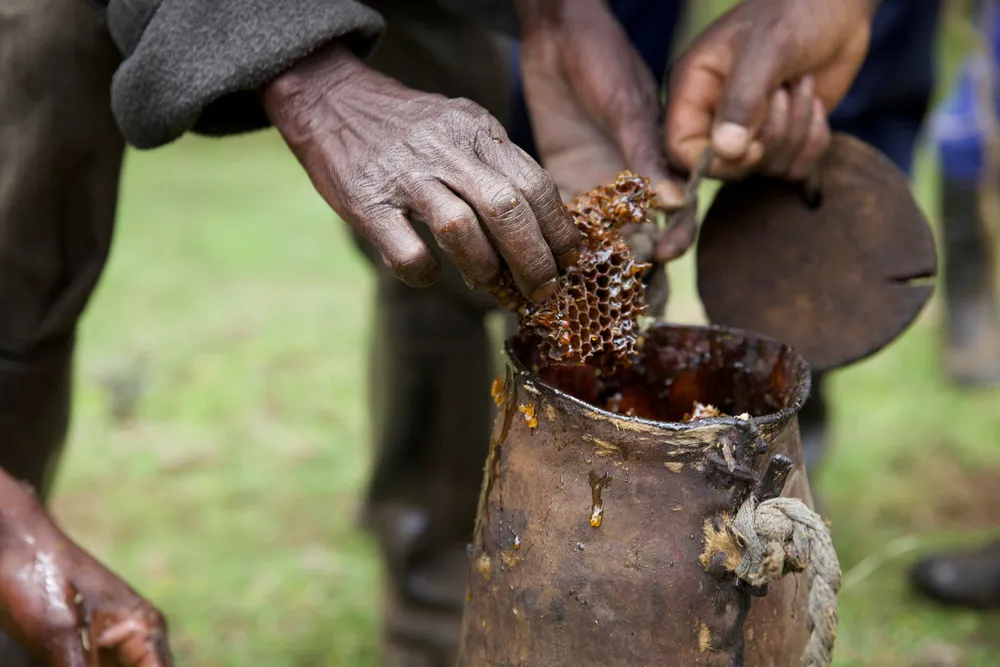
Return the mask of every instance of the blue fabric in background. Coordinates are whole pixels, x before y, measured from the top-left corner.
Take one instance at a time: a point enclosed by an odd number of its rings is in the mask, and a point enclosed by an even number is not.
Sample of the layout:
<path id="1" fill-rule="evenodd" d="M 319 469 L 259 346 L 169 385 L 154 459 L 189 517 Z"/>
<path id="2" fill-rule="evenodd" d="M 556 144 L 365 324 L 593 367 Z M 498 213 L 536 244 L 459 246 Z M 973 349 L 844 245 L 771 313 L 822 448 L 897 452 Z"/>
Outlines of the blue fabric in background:
<path id="1" fill-rule="evenodd" d="M 911 171 L 915 143 L 926 116 L 935 78 L 935 38 L 942 0 L 883 0 L 873 22 L 872 44 L 869 55 L 851 90 L 829 119 L 834 130 L 849 133 L 877 147 L 907 173 Z M 611 0 L 612 8 L 638 50 L 660 81 L 664 78 L 685 3 L 680 0 Z M 512 106 L 509 131 L 513 141 L 537 158 L 521 84 L 518 45 L 514 42 L 510 55 L 513 75 Z"/>
<path id="2" fill-rule="evenodd" d="M 934 112 L 931 121 L 931 136 L 937 147 L 941 168 L 946 178 L 953 180 L 977 181 L 982 168 L 984 151 L 983 123 L 994 122 L 1000 108 L 1000 91 L 994 90 L 993 118 L 982 118 L 977 101 L 977 90 L 990 67 L 996 68 L 1000 63 L 1000 14 L 995 3 L 988 16 L 980 15 L 980 24 L 976 27 L 984 31 L 989 44 L 992 58 L 977 54 L 967 57 L 948 96 Z"/>

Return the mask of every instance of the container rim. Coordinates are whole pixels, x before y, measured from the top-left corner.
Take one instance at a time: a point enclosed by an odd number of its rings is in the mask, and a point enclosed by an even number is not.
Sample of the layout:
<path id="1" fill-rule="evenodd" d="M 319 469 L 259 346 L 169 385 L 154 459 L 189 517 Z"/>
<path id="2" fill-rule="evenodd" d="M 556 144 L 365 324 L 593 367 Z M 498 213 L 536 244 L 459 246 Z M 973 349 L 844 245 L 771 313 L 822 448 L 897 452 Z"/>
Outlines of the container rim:
<path id="1" fill-rule="evenodd" d="M 782 353 L 790 355 L 802 373 L 802 380 L 793 385 L 791 402 L 786 407 L 776 412 L 758 416 L 751 416 L 748 421 L 737 416 L 715 417 L 686 422 L 660 421 L 615 413 L 583 401 L 560 389 L 545 382 L 524 365 L 515 352 L 513 345 L 517 338 L 516 334 L 507 338 L 504 345 L 505 361 L 519 376 L 527 376 L 527 380 L 535 391 L 544 391 L 556 399 L 568 402 L 602 419 L 652 429 L 672 432 L 696 430 L 700 428 L 726 426 L 745 428 L 748 423 L 758 426 L 778 423 L 799 412 L 809 396 L 811 388 L 810 366 L 803 356 L 790 346 L 770 337 L 752 331 L 712 324 L 702 325 L 681 325 L 657 321 L 646 328 L 644 333 L 653 329 L 735 335 L 776 346 Z"/>

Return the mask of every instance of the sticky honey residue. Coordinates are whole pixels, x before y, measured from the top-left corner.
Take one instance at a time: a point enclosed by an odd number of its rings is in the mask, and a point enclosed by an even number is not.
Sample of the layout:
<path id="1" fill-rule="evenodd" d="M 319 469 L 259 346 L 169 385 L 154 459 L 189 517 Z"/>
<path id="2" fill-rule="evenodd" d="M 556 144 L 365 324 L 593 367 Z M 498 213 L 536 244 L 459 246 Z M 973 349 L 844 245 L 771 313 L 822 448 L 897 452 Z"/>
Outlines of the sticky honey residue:
<path id="1" fill-rule="evenodd" d="M 682 419 L 682 422 L 687 422 L 712 418 L 727 417 L 719 409 L 709 404 L 705 404 L 695 401 L 691 412 L 685 414 Z"/>
<path id="2" fill-rule="evenodd" d="M 504 386 L 503 379 L 498 375 L 493 381 L 491 387 L 491 395 L 495 403 L 498 407 L 503 405 L 505 401 Z"/>
<path id="3" fill-rule="evenodd" d="M 724 555 L 723 565 L 727 570 L 735 571 L 742 559 L 742 550 L 736 538 L 731 531 L 727 530 L 726 526 L 732 523 L 729 515 L 723 514 L 718 526 L 711 518 L 707 519 L 703 526 L 703 549 L 699 557 L 699 561 L 706 570 L 710 567 L 715 556 L 720 553 Z"/>
<path id="4" fill-rule="evenodd" d="M 515 568 L 521 561 L 520 557 L 513 551 L 505 550 L 501 550 L 500 557 L 503 566 L 508 570 Z"/>
<path id="5" fill-rule="evenodd" d="M 601 505 L 593 505 L 592 510 L 589 522 L 592 528 L 598 528 L 602 525 L 603 508 Z"/>
<path id="6" fill-rule="evenodd" d="M 535 409 L 533 405 L 520 404 L 519 409 L 529 429 L 537 429 L 538 421 L 535 414 Z"/>
<path id="7" fill-rule="evenodd" d="M 611 475 L 607 472 L 600 476 L 596 471 L 591 470 L 588 476 L 592 491 L 592 505 L 589 520 L 591 527 L 598 528 L 602 525 L 604 510 L 603 506 L 602 491 L 611 481 Z"/>
<path id="8" fill-rule="evenodd" d="M 711 639 L 712 641 L 711 633 L 706 624 L 702 622 L 703 623 L 699 623 L 698 636 L 699 651 L 704 652 L 711 648 Z"/>
<path id="9" fill-rule="evenodd" d="M 559 277 L 559 290 L 542 304 L 533 304 L 523 297 L 517 288 L 509 269 L 505 267 L 499 284 L 492 292 L 504 306 L 518 315 L 520 335 L 539 340 L 543 358 L 550 363 L 589 363 L 603 369 L 627 364 L 636 351 L 638 333 L 638 319 L 646 310 L 643 277 L 651 265 L 637 260 L 621 232 L 625 225 L 649 222 L 654 195 L 650 190 L 648 180 L 628 171 L 622 171 L 613 184 L 605 185 L 577 196 L 566 207 L 584 238 L 578 262 Z"/>
<path id="10" fill-rule="evenodd" d="M 488 582 L 491 578 L 492 573 L 491 568 L 492 563 L 490 557 L 484 553 L 479 558 L 477 561 L 477 569 L 483 578 Z"/>

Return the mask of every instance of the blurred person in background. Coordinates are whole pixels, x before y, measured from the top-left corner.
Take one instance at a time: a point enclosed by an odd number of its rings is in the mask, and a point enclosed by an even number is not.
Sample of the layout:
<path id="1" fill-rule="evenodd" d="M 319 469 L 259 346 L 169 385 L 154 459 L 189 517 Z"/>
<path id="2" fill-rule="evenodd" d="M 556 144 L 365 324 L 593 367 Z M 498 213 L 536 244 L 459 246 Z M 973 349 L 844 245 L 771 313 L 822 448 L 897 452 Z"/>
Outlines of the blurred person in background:
<path id="1" fill-rule="evenodd" d="M 934 33 L 940 2 L 896 0 L 746 0 L 710 27 L 675 66 L 666 114 L 657 100 L 683 4 L 669 1 L 535 0 L 512 3 L 488 0 L 293 0 L 277 3 L 260 0 L 0 0 L 0 397 L 0 421 L 6 426 L 0 466 L 47 498 L 68 422 L 74 333 L 109 251 L 123 148 L 163 146 L 190 131 L 221 136 L 275 125 L 326 201 L 348 223 L 379 274 L 372 366 L 372 408 L 376 456 L 364 518 L 380 543 L 390 581 L 383 622 L 387 660 L 391 665 L 445 665 L 453 660 L 464 601 L 466 560 L 490 429 L 491 354 L 483 318 L 496 304 L 481 291 L 497 278 L 501 260 L 510 266 L 524 295 L 539 302 L 552 292 L 558 271 L 573 262 L 578 233 L 559 201 L 609 179 L 626 166 L 651 179 L 664 211 L 682 205 L 680 181 L 710 142 L 717 157 L 709 176 L 732 179 L 754 171 L 801 181 L 829 140 L 829 125 L 877 145 L 906 172 L 932 87 Z M 10 540 L 1 556 L 20 556 L 38 576 L 0 585 L 0 621 L 17 641 L 58 665 L 82 665 L 81 651 L 106 648 L 126 667 L 168 665 L 162 618 L 112 575 L 70 545 L 24 488 L 14 483 L 7 497 L 31 511 L 0 514 Z M 694 238 L 693 220 L 658 237 L 633 239 L 639 254 L 661 264 L 682 254 Z M 802 417 L 809 452 L 818 453 L 825 415 L 820 395 Z M 0 665 L 29 665 L 24 651 L 0 643 Z M 73 556 L 51 560 L 53 550 Z"/>
<path id="2" fill-rule="evenodd" d="M 946 376 L 959 386 L 975 387 L 1000 385 L 1000 323 L 995 268 L 996 234 L 1000 205 L 1000 135 L 998 128 L 1000 101 L 996 74 L 1000 58 L 1000 8 L 995 0 L 980 1 L 975 22 L 986 48 L 968 55 L 949 96 L 932 115 L 931 132 L 938 151 L 940 167 L 940 213 L 943 233 L 945 326 L 943 348 L 943 365 Z M 944 603 L 973 608 L 1000 608 L 1000 539 L 976 548 L 929 556 L 914 565 L 910 579 L 916 591 Z"/>

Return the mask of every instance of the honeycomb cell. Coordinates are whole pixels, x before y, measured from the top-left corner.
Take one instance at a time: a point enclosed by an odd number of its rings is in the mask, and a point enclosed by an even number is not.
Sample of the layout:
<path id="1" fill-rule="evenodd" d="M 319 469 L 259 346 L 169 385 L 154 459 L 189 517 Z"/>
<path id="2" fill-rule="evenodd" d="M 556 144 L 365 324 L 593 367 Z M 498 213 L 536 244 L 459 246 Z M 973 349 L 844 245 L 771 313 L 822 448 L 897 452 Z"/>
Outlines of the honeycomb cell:
<path id="1" fill-rule="evenodd" d="M 540 305 L 532 304 L 521 296 L 506 266 L 499 284 L 493 292 L 503 306 L 517 314 L 520 335 L 538 340 L 543 357 L 554 363 L 588 363 L 605 371 L 626 364 L 636 350 L 637 318 L 645 312 L 645 288 L 640 277 L 651 265 L 636 261 L 620 230 L 626 224 L 648 222 L 653 198 L 646 179 L 627 171 L 619 174 L 615 182 L 578 196 L 566 206 L 585 239 L 578 262 L 561 276 L 557 293 Z"/>

